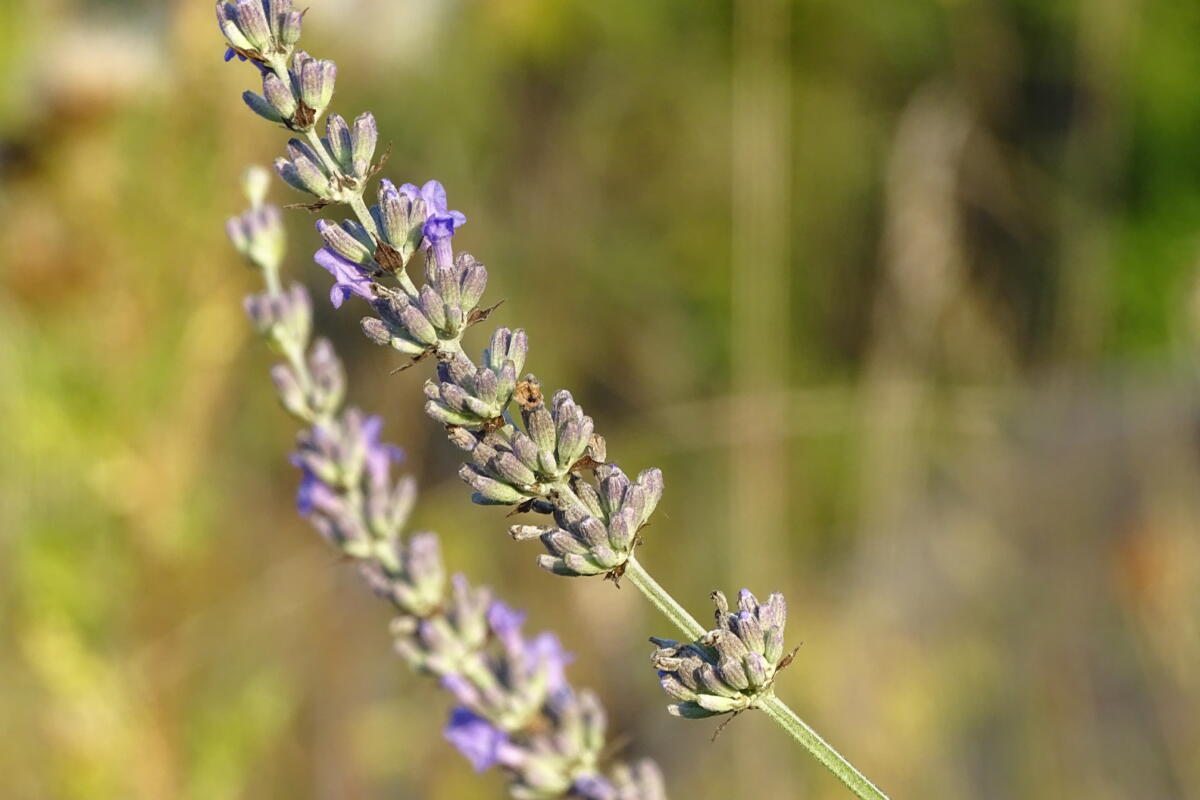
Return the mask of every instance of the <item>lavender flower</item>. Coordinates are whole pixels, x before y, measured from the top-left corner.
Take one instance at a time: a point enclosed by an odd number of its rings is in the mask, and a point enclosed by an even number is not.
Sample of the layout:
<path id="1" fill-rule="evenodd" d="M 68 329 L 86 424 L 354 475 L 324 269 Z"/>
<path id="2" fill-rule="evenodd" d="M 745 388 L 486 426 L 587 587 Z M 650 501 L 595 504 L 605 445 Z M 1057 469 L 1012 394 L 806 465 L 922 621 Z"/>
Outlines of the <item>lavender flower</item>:
<path id="1" fill-rule="evenodd" d="M 423 200 L 427 221 L 449 217 L 448 221 L 440 221 L 436 224 L 440 227 L 449 225 L 451 235 L 455 229 L 465 224 L 467 219 L 464 214 L 456 210 L 452 211 L 448 209 L 448 200 L 446 190 L 438 180 L 429 180 L 419 190 L 414 184 L 408 183 L 402 184 L 399 191 L 407 197 L 414 203 L 419 200 Z"/>
<path id="2" fill-rule="evenodd" d="M 450 243 L 456 229 L 467 222 L 465 215 L 458 211 L 449 211 L 446 192 L 441 183 L 435 180 L 429 180 L 418 190 L 416 185 L 405 183 L 399 189 L 414 202 L 418 199 L 422 199 L 427 217 L 422 229 L 425 240 L 432 249 L 435 259 L 439 266 L 446 268 L 453 262 L 453 253 Z"/>
<path id="3" fill-rule="evenodd" d="M 731 613 L 726 596 L 720 592 L 714 592 L 712 598 L 716 606 L 717 627 L 695 642 L 683 643 L 669 639 L 651 638 L 657 646 L 651 661 L 659 673 L 661 687 L 677 702 L 667 708 L 674 715 L 689 718 L 700 718 L 752 708 L 771 689 L 772 681 L 784 658 L 783 632 L 786 619 L 786 602 L 780 593 L 772 593 L 763 604 L 748 590 L 740 591 L 737 611 Z"/>
<path id="4" fill-rule="evenodd" d="M 376 343 L 389 345 L 407 354 L 418 355 L 440 351 L 447 342 L 457 343 L 468 326 L 485 317 L 487 312 L 480 312 L 476 308 L 486 286 L 487 274 L 483 265 L 468 257 L 460 257 L 447 267 L 440 266 L 433 257 L 426 260 L 426 276 L 428 283 L 419 290 L 400 292 L 376 285 L 372 288 L 377 298 L 371 302 L 378 316 L 362 319 L 363 331 Z"/>
<path id="5" fill-rule="evenodd" d="M 378 205 L 369 210 L 379 234 L 379 246 L 386 246 L 382 253 L 376 252 L 376 260 L 383 269 L 393 271 L 403 268 L 421 244 L 426 210 L 423 199 L 396 188 L 390 180 L 382 179 L 378 191 Z"/>
<path id="6" fill-rule="evenodd" d="M 357 181 L 365 181 L 372 169 L 372 162 L 378 142 L 378 130 L 374 115 L 369 112 L 364 112 L 355 119 L 352 125 L 348 125 L 340 115 L 332 114 L 327 118 L 325 142 L 329 151 L 344 175 L 350 176 Z"/>
<path id="7" fill-rule="evenodd" d="M 444 730 L 444 737 L 465 756 L 477 772 L 482 772 L 502 762 L 507 754 L 501 751 L 512 748 L 509 738 L 501 729 L 483 718 L 464 708 L 455 708 Z M 507 761 L 514 762 L 515 758 L 508 756 Z"/>
<path id="8" fill-rule="evenodd" d="M 374 300 L 374 280 L 358 266 L 327 249 L 321 249 L 316 255 L 314 260 L 335 278 L 330 294 L 330 301 L 335 308 L 339 308 L 349 296 L 358 296 L 368 300 Z"/>
<path id="9" fill-rule="evenodd" d="M 365 558 L 372 556 L 377 543 L 390 543 L 397 539 L 415 501 L 415 485 L 409 477 L 402 478 L 393 485 L 389 475 L 391 465 L 403 459 L 399 448 L 379 442 L 382 418 L 365 416 L 354 408 L 332 420 L 320 422 L 298 436 L 298 450 L 292 455 L 292 463 L 303 471 L 297 503 L 301 513 L 309 517 L 325 538 L 351 556 Z"/>
<path id="10" fill-rule="evenodd" d="M 406 542 L 397 536 L 390 544 L 390 553 L 383 547 L 377 550 L 375 559 L 364 560 L 360 565 L 360 573 L 376 594 L 392 603 L 403 614 L 400 619 L 411 621 L 437 618 L 443 610 L 446 585 L 446 577 L 440 553 L 440 544 L 435 533 L 414 533 Z"/>

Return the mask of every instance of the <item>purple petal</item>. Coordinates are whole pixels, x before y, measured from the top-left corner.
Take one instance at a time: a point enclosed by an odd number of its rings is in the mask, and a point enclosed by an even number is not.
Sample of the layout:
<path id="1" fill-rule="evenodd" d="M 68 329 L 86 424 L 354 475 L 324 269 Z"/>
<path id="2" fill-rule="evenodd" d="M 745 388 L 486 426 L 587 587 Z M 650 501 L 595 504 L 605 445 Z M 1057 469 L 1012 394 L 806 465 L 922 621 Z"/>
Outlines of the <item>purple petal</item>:
<path id="1" fill-rule="evenodd" d="M 331 287 L 330 294 L 330 299 L 331 303 L 335 309 L 340 308 L 346 298 L 350 296 L 351 291 L 339 284 L 336 284 Z"/>
<path id="2" fill-rule="evenodd" d="M 370 415 L 362 422 L 362 436 L 369 448 L 377 445 L 381 434 L 383 423 L 383 418 L 379 415 Z"/>
<path id="3" fill-rule="evenodd" d="M 504 732 L 482 718 L 463 708 L 457 708 L 453 712 L 443 733 L 446 739 L 458 749 L 470 762 L 477 772 L 481 772 L 496 764 L 500 756 L 500 748 L 509 742 Z"/>
<path id="4" fill-rule="evenodd" d="M 573 661 L 573 655 L 564 650 L 560 642 L 554 634 L 545 631 L 536 637 L 528 644 L 528 651 L 531 657 L 535 658 L 542 662 L 546 671 L 550 691 L 556 691 L 566 686 L 565 667 Z"/>
<path id="5" fill-rule="evenodd" d="M 503 636 L 519 632 L 526 618 L 526 613 L 514 609 L 499 601 L 493 601 L 487 612 L 488 625 L 497 636 Z"/>
<path id="6" fill-rule="evenodd" d="M 408 183 L 404 183 L 399 188 L 399 192 L 407 197 L 414 202 L 421 198 L 421 192 L 414 184 Z"/>
<path id="7" fill-rule="evenodd" d="M 297 507 L 300 514 L 305 517 L 317 510 L 329 509 L 337 503 L 337 495 L 315 475 L 306 469 L 297 492 Z"/>
<path id="8" fill-rule="evenodd" d="M 447 213 L 447 207 L 448 203 L 446 191 L 441 183 L 435 180 L 430 180 L 423 185 L 420 190 L 421 196 L 425 199 L 427 211 L 431 216 L 435 213 L 439 214 L 443 214 Z"/>
<path id="9" fill-rule="evenodd" d="M 315 262 L 329 272 L 335 278 L 335 285 L 331 293 L 331 301 L 336 309 L 348 297 L 353 294 L 368 300 L 374 299 L 372 288 L 373 282 L 367 273 L 357 265 L 341 257 L 327 248 L 323 248 L 314 255 Z"/>
<path id="10" fill-rule="evenodd" d="M 436 214 L 429 217 L 423 227 L 423 235 L 432 243 L 451 238 L 454 233 L 456 222 L 455 218 L 449 214 Z"/>

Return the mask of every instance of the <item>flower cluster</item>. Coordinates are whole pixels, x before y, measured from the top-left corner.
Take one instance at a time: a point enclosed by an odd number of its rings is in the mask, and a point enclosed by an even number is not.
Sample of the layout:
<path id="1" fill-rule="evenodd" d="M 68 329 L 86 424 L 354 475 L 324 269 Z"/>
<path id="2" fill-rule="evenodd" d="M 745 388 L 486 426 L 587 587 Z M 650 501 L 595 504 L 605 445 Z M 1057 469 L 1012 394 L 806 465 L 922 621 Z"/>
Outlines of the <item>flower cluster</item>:
<path id="1" fill-rule="evenodd" d="M 336 80 L 336 66 L 332 61 L 315 59 L 301 50 L 295 56 L 289 69 L 281 74 L 271 71 L 263 70 L 261 95 L 248 90 L 243 93 L 243 100 L 251 110 L 269 121 L 281 124 L 295 131 L 306 131 L 311 129 L 316 119 L 324 112 L 332 98 Z M 330 130 L 330 145 L 335 144 Z"/>
<path id="2" fill-rule="evenodd" d="M 785 664 L 783 632 L 786 619 L 786 602 L 780 593 L 772 593 L 765 603 L 760 603 L 749 590 L 743 589 L 739 594 L 737 611 L 731 611 L 724 593 L 714 591 L 712 598 L 716 606 L 716 628 L 695 642 L 683 643 L 669 639 L 652 638 L 657 647 L 652 657 L 652 663 L 659 673 L 661 687 L 677 702 L 668 707 L 671 713 L 681 717 L 699 718 L 751 708 L 770 690 L 776 671 Z"/>
<path id="3" fill-rule="evenodd" d="M 626 561 L 636 545 L 639 531 L 655 509 L 663 490 L 662 476 L 658 469 L 645 470 L 632 482 L 618 467 L 606 464 L 596 467 L 599 492 L 583 481 L 575 482 L 575 493 L 583 505 L 553 509 L 555 527 L 515 525 L 510 528 L 511 536 L 519 540 L 538 536 L 550 554 L 539 557 L 538 564 L 552 573 L 571 576 L 583 576 L 610 573 Z"/>
<path id="4" fill-rule="evenodd" d="M 445 193 L 440 184 L 433 180 L 420 189 L 409 183 L 398 188 L 386 179 L 380 182 L 377 206 L 366 208 L 360 220 L 318 221 L 317 230 L 326 245 L 314 257 L 336 280 L 330 299 L 336 308 L 353 294 L 373 303 L 380 317 L 364 319 L 364 330 L 371 339 L 415 356 L 437 346 L 442 339 L 457 341 L 466 326 L 477 320 L 476 308 L 488 281 L 485 267 L 471 258 L 447 258 L 443 248 L 433 248 L 425 231 L 434 221 L 444 216 L 451 226 L 466 224 L 461 212 L 447 211 Z M 425 270 L 426 285 L 418 292 L 404 270 L 422 245 L 427 251 Z M 333 201 L 339 197 L 327 188 L 335 183 L 351 186 L 356 179 L 341 172 L 337 176 L 320 175 L 317 190 L 324 201 Z M 393 272 L 400 283 L 400 290 L 388 289 L 375 280 Z M 301 190 L 312 191 L 308 186 L 298 185 Z"/>
<path id="5" fill-rule="evenodd" d="M 521 631 L 524 616 L 457 574 L 447 581 L 436 535 L 422 532 L 405 538 L 404 530 L 416 496 L 415 484 L 408 476 L 394 477 L 392 467 L 403 458 L 400 450 L 381 441 L 382 421 L 352 408 L 343 409 L 344 371 L 331 345 L 323 339 L 311 344 L 311 307 L 303 288 L 279 289 L 278 211 L 256 202 L 254 208 L 228 225 L 236 250 L 263 273 L 268 289 L 247 299 L 246 308 L 255 327 L 286 359 L 272 371 L 286 408 L 311 426 L 300 434 L 292 460 L 302 473 L 297 505 L 330 544 L 357 562 L 365 582 L 398 611 L 391 627 L 396 649 L 415 670 L 435 677 L 457 700 L 444 734 L 480 771 L 497 765 L 509 774 L 514 798 L 549 798 L 569 795 L 597 800 L 663 800 L 662 777 L 651 762 L 618 767 L 607 777 L 599 764 L 605 741 L 605 713 L 595 695 L 570 688 L 563 672 L 571 659 L 551 633 L 526 638 Z M 257 185 L 262 179 L 256 172 L 247 183 Z"/>
<path id="6" fill-rule="evenodd" d="M 372 114 L 365 113 L 356 118 L 352 128 L 339 115 L 331 115 L 326 122 L 326 138 L 312 136 L 313 141 L 307 143 L 297 138 L 290 139 L 287 146 L 287 157 L 276 158 L 274 166 L 278 174 L 292 188 L 318 198 L 318 206 L 361 196 L 360 186 L 375 169 L 372 163 L 378 137 L 377 125 Z"/>

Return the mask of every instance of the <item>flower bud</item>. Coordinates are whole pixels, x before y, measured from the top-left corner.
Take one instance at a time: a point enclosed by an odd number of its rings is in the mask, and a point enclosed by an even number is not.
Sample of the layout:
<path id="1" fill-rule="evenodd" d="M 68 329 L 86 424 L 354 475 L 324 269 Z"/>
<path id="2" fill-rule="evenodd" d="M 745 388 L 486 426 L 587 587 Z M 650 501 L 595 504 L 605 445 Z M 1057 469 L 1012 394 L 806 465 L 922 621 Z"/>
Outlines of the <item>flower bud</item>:
<path id="1" fill-rule="evenodd" d="M 350 170 L 359 180 L 365 180 L 370 170 L 378 139 L 378 129 L 375 117 L 369 112 L 365 112 L 356 118 L 353 126 Z"/>
<path id="2" fill-rule="evenodd" d="M 237 0 L 234 12 L 237 25 L 241 33 L 253 48 L 264 54 L 272 51 L 272 35 L 269 23 L 261 0 Z"/>
<path id="3" fill-rule="evenodd" d="M 261 117 L 271 122 L 278 123 L 283 123 L 285 118 L 278 111 L 267 99 L 251 91 L 248 90 L 243 92 L 242 98 L 246 105 L 255 113 Z"/>
<path id="4" fill-rule="evenodd" d="M 333 95 L 336 76 L 336 65 L 330 60 L 316 59 L 301 51 L 294 57 L 292 71 L 298 83 L 301 100 L 318 118 L 328 105 Z"/>
<path id="5" fill-rule="evenodd" d="M 350 129 L 343 117 L 337 114 L 330 114 L 326 121 L 326 142 L 330 153 L 343 172 L 350 173 L 352 157 L 351 152 L 352 146 Z"/>
<path id="6" fill-rule="evenodd" d="M 306 290 L 300 284 L 294 284 L 287 292 L 265 292 L 245 297 L 244 308 L 254 327 L 260 334 L 266 336 L 282 351 L 303 351 L 307 346 L 311 330 L 311 304 Z"/>
<path id="7" fill-rule="evenodd" d="M 298 109 L 299 105 L 291 86 L 284 82 L 274 72 L 266 72 L 263 78 L 263 94 L 266 100 L 283 121 L 291 121 Z"/>
<path id="8" fill-rule="evenodd" d="M 370 238 L 366 231 L 357 223 L 345 221 L 340 225 L 321 219 L 316 223 L 318 232 L 328 248 L 342 258 L 357 265 L 368 266 L 374 265 L 370 243 Z"/>
<path id="9" fill-rule="evenodd" d="M 301 36 L 303 13 L 297 10 L 290 10 L 282 18 L 280 28 L 280 38 L 281 42 L 285 47 L 290 48 L 294 47 L 299 41 Z"/>

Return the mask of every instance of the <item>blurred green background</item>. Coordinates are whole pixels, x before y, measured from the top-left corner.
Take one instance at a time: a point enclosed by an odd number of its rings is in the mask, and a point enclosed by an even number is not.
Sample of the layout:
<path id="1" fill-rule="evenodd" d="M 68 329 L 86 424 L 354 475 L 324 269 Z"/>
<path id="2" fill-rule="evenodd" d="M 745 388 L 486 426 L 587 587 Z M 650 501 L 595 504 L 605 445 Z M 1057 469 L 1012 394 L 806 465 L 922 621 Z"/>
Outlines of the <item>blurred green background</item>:
<path id="1" fill-rule="evenodd" d="M 1200 798 L 1200 146 L 1200 4 L 1170 0 L 895 0 L 863 4 L 820 0 L 312 0 L 303 46 L 340 64 L 337 111 L 374 110 L 392 150 L 385 173 L 398 180 L 441 179 L 470 221 L 456 240 L 490 265 L 496 322 L 528 328 L 532 367 L 549 387 L 572 387 L 626 470 L 662 466 L 668 488 L 642 554 L 653 573 L 699 616 L 712 588 L 786 591 L 798 657 L 780 679 L 780 695 L 895 798 Z M 226 65 L 208 1 L 6 0 L 0 6 L 0 759 L 3 798 L 501 797 L 500 775 L 473 775 L 439 735 L 448 700 L 390 655 L 386 612 L 293 512 L 294 472 L 285 460 L 296 426 L 275 406 L 265 353 L 241 316 L 240 297 L 257 286 L 223 240 L 222 220 L 242 207 L 236 180 L 245 164 L 277 155 L 283 135 L 245 110 L 238 94 L 256 83 L 248 65 Z M 450 450 L 420 412 L 423 368 L 390 376 L 400 356 L 367 344 L 351 314 L 318 303 L 318 322 L 350 361 L 353 401 L 387 416 L 389 438 L 406 446 L 423 491 L 416 522 L 443 534 L 449 563 L 529 610 L 533 629 L 554 628 L 578 657 L 571 677 L 601 694 L 626 753 L 660 761 L 674 797 L 845 798 L 843 789 L 759 715 L 743 715 L 712 743 L 714 724 L 670 719 L 647 663 L 646 636 L 669 630 L 630 588 L 552 578 L 532 566 L 537 547 L 509 542 L 500 513 L 468 504 Z M 291 211 L 292 271 L 325 297 L 327 277 L 311 264 L 312 217 Z"/>

